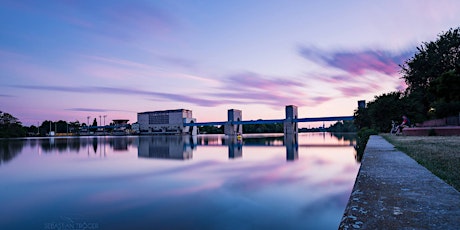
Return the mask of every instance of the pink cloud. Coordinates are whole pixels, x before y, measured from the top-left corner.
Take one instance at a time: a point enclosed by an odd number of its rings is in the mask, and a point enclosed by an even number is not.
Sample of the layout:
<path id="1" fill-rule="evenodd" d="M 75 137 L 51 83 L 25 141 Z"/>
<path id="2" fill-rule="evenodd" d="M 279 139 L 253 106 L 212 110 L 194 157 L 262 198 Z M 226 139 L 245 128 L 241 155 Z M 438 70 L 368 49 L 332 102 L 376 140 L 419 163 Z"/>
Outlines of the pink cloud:
<path id="1" fill-rule="evenodd" d="M 354 52 L 352 51 L 340 51 L 330 52 L 318 49 L 313 47 L 314 48 L 300 48 L 299 52 L 301 56 L 309 60 L 317 63 L 326 67 L 331 67 L 343 70 L 352 75 L 359 75 L 363 74 L 367 71 L 374 71 L 390 75 L 398 73 L 401 64 L 411 56 L 414 52 L 403 52 L 394 54 L 388 51 L 374 50 L 367 50 Z"/>
<path id="2" fill-rule="evenodd" d="M 359 96 L 365 94 L 375 92 L 373 89 L 365 86 L 347 86 L 343 87 L 338 87 L 339 90 L 344 96 L 351 97 Z"/>
<path id="3" fill-rule="evenodd" d="M 397 75 L 400 69 L 399 65 L 401 64 L 411 56 L 411 52 L 392 53 L 387 51 L 378 50 L 350 51 L 326 51 L 313 47 L 307 48 L 300 48 L 299 52 L 301 56 L 322 66 L 327 69 L 338 70 L 346 72 L 338 75 L 323 74 L 315 79 L 329 86 L 329 88 L 336 90 L 346 97 L 353 97 L 360 96 L 364 94 L 376 92 L 384 89 L 382 82 L 394 83 L 394 89 L 389 89 L 389 91 L 394 90 L 402 90 L 406 87 L 402 80 L 399 79 Z"/>
<path id="4" fill-rule="evenodd" d="M 291 79 L 286 77 L 282 77 L 262 76 L 256 73 L 248 72 L 244 72 L 239 74 L 230 75 L 223 81 L 218 93 L 212 93 L 211 96 L 219 98 L 230 98 L 241 101 L 241 103 L 264 104 L 270 105 L 276 107 L 283 106 L 289 104 L 295 104 L 299 106 L 310 104 L 306 92 L 307 85 L 300 81 Z"/>

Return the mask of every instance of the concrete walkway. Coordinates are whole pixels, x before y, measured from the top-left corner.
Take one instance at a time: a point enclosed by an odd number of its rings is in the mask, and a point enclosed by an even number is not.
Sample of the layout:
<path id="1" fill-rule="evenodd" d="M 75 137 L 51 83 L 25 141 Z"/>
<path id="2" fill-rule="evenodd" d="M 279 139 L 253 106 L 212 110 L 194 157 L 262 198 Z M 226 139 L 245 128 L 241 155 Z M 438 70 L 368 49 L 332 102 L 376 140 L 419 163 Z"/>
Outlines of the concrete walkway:
<path id="1" fill-rule="evenodd" d="M 389 143 L 380 136 L 371 136 L 367 145 L 356 181 L 342 220 L 339 229 L 460 229 L 460 192 L 444 182 L 404 153 L 398 151 Z"/>

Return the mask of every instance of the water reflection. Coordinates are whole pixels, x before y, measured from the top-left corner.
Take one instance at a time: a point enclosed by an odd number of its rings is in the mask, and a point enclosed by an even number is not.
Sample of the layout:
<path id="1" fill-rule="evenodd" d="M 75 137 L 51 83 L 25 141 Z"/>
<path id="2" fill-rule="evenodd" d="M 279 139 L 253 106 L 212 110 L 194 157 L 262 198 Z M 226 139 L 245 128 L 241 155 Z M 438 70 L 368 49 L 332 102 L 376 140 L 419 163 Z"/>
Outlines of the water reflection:
<path id="1" fill-rule="evenodd" d="M 182 160 L 191 159 L 193 155 L 193 151 L 192 151 L 195 147 L 194 137 L 188 136 L 140 136 L 139 139 L 138 153 L 138 157 L 145 158 L 175 159 Z"/>
<path id="2" fill-rule="evenodd" d="M 143 136 L 139 138 L 138 157 L 143 158 L 171 159 L 178 160 L 182 160 L 191 159 L 193 156 L 193 150 L 196 148 L 198 139 L 196 137 L 184 136 Z M 298 135 L 288 135 L 284 137 L 258 138 L 239 139 L 237 136 L 224 137 L 220 136 L 216 136 L 204 139 L 201 145 L 210 146 L 228 146 L 228 158 L 230 159 L 243 158 L 243 145 L 256 146 L 286 146 L 286 161 L 298 160 Z"/>
<path id="3" fill-rule="evenodd" d="M 242 151 L 243 145 L 243 140 L 236 136 L 231 136 L 233 137 L 229 137 L 228 148 L 228 158 L 230 159 L 241 158 L 243 155 Z"/>
<path id="4" fill-rule="evenodd" d="M 298 134 L 286 134 L 284 137 L 284 144 L 286 147 L 286 160 L 289 161 L 293 161 L 298 159 Z"/>
<path id="5" fill-rule="evenodd" d="M 53 224 L 97 223 L 101 229 L 187 229 L 191 227 L 199 229 L 337 229 L 350 193 L 359 166 L 353 158 L 353 149 L 344 138 L 321 133 L 310 133 L 284 137 L 280 134 L 260 135 L 245 135 L 241 141 L 221 135 L 206 135 L 193 138 L 182 136 L 167 136 L 35 138 L 0 142 L 1 159 L 4 164 L 0 165 L 0 179 L 2 186 L 0 190 L 0 213 L 9 213 L 0 217 L 0 229 L 35 229 L 52 228 Z"/>
<path id="6" fill-rule="evenodd" d="M 0 157 L 2 163 L 9 161 L 21 152 L 23 147 L 27 146 L 40 149 L 40 154 L 55 153 L 75 153 L 86 152 L 88 156 L 96 154 L 106 156 L 107 148 L 119 153 L 128 151 L 131 146 L 137 148 L 138 158 L 177 159 L 183 160 L 192 158 L 197 146 L 228 146 L 228 159 L 234 159 L 243 158 L 243 146 L 285 146 L 286 150 L 286 161 L 293 161 L 298 160 L 299 156 L 298 149 L 302 146 L 353 146 L 355 143 L 355 135 L 351 134 L 314 133 L 316 134 L 309 134 L 306 139 L 299 140 L 298 134 L 288 135 L 277 134 L 265 135 L 245 135 L 245 138 L 239 139 L 235 136 L 231 137 L 220 135 L 186 136 L 149 136 L 95 137 L 70 137 L 48 138 L 39 138 L 8 140 L 5 139 L 0 141 Z M 331 138 L 335 139 L 334 143 L 328 143 Z"/>
<path id="7" fill-rule="evenodd" d="M 0 164 L 3 164 L 8 162 L 18 155 L 22 150 L 24 145 L 23 144 L 22 140 L 10 140 L 12 141 L 4 140 L 0 140 Z"/>

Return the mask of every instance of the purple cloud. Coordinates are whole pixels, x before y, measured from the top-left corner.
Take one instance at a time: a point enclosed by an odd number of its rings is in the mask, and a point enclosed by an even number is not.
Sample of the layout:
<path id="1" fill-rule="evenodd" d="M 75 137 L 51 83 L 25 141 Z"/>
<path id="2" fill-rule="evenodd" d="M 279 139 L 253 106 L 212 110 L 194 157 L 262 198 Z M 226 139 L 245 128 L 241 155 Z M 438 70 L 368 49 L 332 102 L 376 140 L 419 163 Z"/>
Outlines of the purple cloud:
<path id="1" fill-rule="evenodd" d="M 325 74 L 317 76 L 314 80 L 318 81 L 322 84 L 326 84 L 329 88 L 338 91 L 342 96 L 349 97 L 357 97 L 365 94 L 377 92 L 383 90 L 390 85 L 393 85 L 394 90 L 404 90 L 405 86 L 404 82 L 397 75 L 400 69 L 399 65 L 409 58 L 413 52 L 407 52 L 393 53 L 388 51 L 376 50 L 367 50 L 355 52 L 353 51 L 327 51 L 312 47 L 303 47 L 299 49 L 299 54 L 303 57 L 322 66 L 328 70 L 340 70 L 346 72 L 342 74 Z"/>
<path id="2" fill-rule="evenodd" d="M 83 87 L 85 86 L 78 87 L 56 86 L 40 86 L 20 85 L 16 85 L 12 87 L 19 88 L 36 90 L 53 91 L 65 92 L 80 93 L 92 93 L 96 94 L 103 93 L 108 94 L 131 95 L 140 95 L 153 97 L 155 99 L 163 99 L 183 102 L 187 103 L 194 104 L 201 106 L 216 106 L 221 104 L 225 104 L 229 102 L 228 100 L 224 101 L 217 99 L 213 100 L 179 94 L 165 93 L 125 88 L 111 87 Z"/>
<path id="3" fill-rule="evenodd" d="M 293 80 L 289 80 L 282 78 L 269 78 L 263 77 L 255 73 L 246 72 L 238 74 L 231 75 L 225 80 L 227 84 L 233 86 L 242 88 L 257 89 L 270 89 L 277 88 L 281 86 L 302 86 L 304 83 L 297 81 Z"/>
<path id="4" fill-rule="evenodd" d="M 295 80 L 291 80 L 284 78 L 262 76 L 258 74 L 249 72 L 242 73 L 228 76 L 223 82 L 223 86 L 218 89 L 219 92 L 210 94 L 212 96 L 218 98 L 229 98 L 240 101 L 241 103 L 250 104 L 267 104 L 276 107 L 282 106 L 288 104 L 295 104 L 299 106 L 308 104 L 308 100 L 305 100 L 306 94 L 304 88 L 307 86 L 302 82 Z"/>
<path id="5" fill-rule="evenodd" d="M 344 96 L 351 97 L 359 96 L 363 94 L 374 92 L 374 90 L 368 87 L 354 86 L 346 86 L 344 87 L 338 87 L 338 89 Z"/>
<path id="6" fill-rule="evenodd" d="M 104 109 L 88 108 L 71 108 L 67 109 L 64 109 L 70 111 L 87 112 L 110 112 L 117 111 L 115 112 L 122 111 L 126 111 L 124 110 L 110 110 Z M 132 111 L 127 111 L 130 112 Z"/>
<path id="7" fill-rule="evenodd" d="M 367 50 L 355 52 L 349 51 L 328 52 L 314 48 L 307 48 L 303 47 L 298 50 L 301 56 L 309 60 L 328 67 L 331 67 L 343 70 L 352 75 L 360 75 L 368 71 L 374 71 L 390 75 L 396 74 L 400 69 L 399 65 L 409 58 L 414 52 L 403 52 L 395 54 L 387 51 L 375 50 Z"/>

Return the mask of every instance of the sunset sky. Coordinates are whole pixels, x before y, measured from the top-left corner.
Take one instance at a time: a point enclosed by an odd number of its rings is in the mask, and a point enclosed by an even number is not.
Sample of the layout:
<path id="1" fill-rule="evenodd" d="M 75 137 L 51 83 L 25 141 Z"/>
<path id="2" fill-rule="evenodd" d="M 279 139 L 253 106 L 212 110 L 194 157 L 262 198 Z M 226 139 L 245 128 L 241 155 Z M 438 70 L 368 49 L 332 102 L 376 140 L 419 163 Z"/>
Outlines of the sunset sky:
<path id="1" fill-rule="evenodd" d="M 356 108 L 358 100 L 372 100 L 376 95 L 406 88 L 397 66 L 413 55 L 422 42 L 434 40 L 440 33 L 460 26 L 460 0 L 438 0 L 336 1 L 276 1 L 248 0 L 216 1 L 132 1 L 52 0 L 44 1 L 0 0 L 0 111 L 11 113 L 26 125 L 36 125 L 45 120 L 61 120 L 86 122 L 88 115 L 91 119 L 107 114 L 106 124 L 113 119 L 130 119 L 130 123 L 137 121 L 137 112 L 185 108 L 191 110 L 199 122 L 227 120 L 227 109 L 242 109 L 244 120 L 259 119 L 276 119 L 284 117 L 284 106 L 293 104 L 299 106 L 299 117 L 350 116 Z"/>

